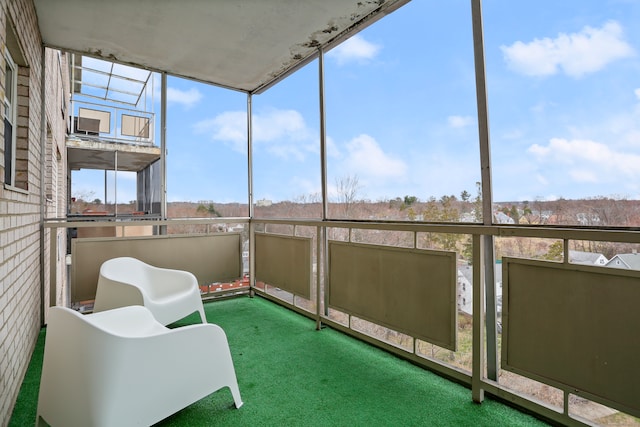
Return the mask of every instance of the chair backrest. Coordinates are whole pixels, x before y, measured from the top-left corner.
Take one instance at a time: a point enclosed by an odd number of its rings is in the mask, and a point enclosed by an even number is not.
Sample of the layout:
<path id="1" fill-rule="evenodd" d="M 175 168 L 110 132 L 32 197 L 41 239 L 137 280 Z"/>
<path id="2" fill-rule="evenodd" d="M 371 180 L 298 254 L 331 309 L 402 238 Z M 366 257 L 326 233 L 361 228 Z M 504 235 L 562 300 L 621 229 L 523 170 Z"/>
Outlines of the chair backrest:
<path id="1" fill-rule="evenodd" d="M 117 257 L 105 261 L 101 266 L 100 271 L 100 275 L 110 280 L 127 284 L 134 285 L 148 291 L 151 283 L 149 272 L 151 266 L 135 258 L 129 257 Z"/>

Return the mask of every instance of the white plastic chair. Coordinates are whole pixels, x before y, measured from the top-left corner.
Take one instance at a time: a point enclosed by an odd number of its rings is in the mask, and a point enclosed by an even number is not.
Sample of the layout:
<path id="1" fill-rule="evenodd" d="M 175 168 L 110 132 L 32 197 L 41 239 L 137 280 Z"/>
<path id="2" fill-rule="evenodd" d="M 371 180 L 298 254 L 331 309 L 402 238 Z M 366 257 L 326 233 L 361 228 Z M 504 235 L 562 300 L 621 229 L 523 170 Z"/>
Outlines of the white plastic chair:
<path id="1" fill-rule="evenodd" d="M 159 322 L 166 326 L 198 310 L 203 323 L 207 323 L 197 279 L 191 272 L 156 267 L 132 257 L 120 257 L 107 260 L 101 265 L 93 311 L 98 312 L 131 305 L 142 305 L 148 308 Z"/>
<path id="2" fill-rule="evenodd" d="M 56 426 L 149 426 L 224 387 L 229 387 L 237 409 L 243 405 L 226 336 L 219 326 L 212 324 L 199 324 L 170 329 L 160 324 L 146 307 L 130 306 L 94 314 L 84 315 L 64 307 L 52 307 L 49 312 L 49 320 L 47 328 L 36 424 Z"/>

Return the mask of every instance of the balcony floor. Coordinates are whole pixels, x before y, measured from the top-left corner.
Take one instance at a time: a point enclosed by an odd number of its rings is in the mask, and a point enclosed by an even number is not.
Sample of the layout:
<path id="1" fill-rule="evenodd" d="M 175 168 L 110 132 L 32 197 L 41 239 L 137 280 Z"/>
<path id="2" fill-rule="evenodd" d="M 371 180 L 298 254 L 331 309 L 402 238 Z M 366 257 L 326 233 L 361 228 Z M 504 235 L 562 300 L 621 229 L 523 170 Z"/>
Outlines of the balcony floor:
<path id="1" fill-rule="evenodd" d="M 244 405 L 236 411 L 230 392 L 223 389 L 201 400 L 157 424 L 161 426 L 247 426 L 280 426 L 284 425 L 313 426 L 541 426 L 546 424 L 528 415 L 490 399 L 479 405 L 472 403 L 470 390 L 376 348 L 329 328 L 316 332 L 314 321 L 261 298 L 240 297 L 204 304 L 209 322 L 219 324 L 227 333 Z M 42 330 L 9 425 L 14 426 L 34 425 L 45 334 Z M 195 314 L 178 322 L 176 326 L 199 322 Z M 207 366 L 202 366 L 204 376 Z"/>

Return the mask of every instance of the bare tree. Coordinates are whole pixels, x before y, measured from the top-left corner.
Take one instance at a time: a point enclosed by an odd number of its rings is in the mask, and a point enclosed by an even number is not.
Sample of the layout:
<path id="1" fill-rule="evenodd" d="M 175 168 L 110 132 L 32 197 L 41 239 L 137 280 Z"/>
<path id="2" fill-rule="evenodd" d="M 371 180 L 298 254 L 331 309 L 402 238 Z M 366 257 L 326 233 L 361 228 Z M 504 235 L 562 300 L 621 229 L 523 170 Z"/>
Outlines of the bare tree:
<path id="1" fill-rule="evenodd" d="M 346 218 L 350 217 L 351 211 L 354 204 L 357 200 L 357 197 L 361 187 L 359 183 L 359 179 L 357 175 L 347 175 L 340 178 L 336 178 L 336 188 L 338 203 L 342 204 L 344 211 L 344 215 Z"/>

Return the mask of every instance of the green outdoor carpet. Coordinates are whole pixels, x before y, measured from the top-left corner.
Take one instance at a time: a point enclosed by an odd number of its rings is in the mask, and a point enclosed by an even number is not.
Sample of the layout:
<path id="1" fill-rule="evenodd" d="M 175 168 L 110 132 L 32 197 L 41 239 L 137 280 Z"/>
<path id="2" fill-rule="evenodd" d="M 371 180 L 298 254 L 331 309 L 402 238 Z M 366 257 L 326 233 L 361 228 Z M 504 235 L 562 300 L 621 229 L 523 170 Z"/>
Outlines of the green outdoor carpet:
<path id="1" fill-rule="evenodd" d="M 315 322 L 261 298 L 241 297 L 204 304 L 209 322 L 218 324 L 226 331 L 244 404 L 240 409 L 234 409 L 232 396 L 228 389 L 220 390 L 162 421 L 158 426 L 541 426 L 547 424 L 490 399 L 480 405 L 472 403 L 470 390 L 411 364 L 383 351 L 331 329 L 315 330 Z M 9 426 L 34 425 L 45 334 L 41 333 Z M 200 322 L 195 314 L 171 326 L 173 327 Z M 207 366 L 202 366 L 202 375 L 208 375 Z"/>

